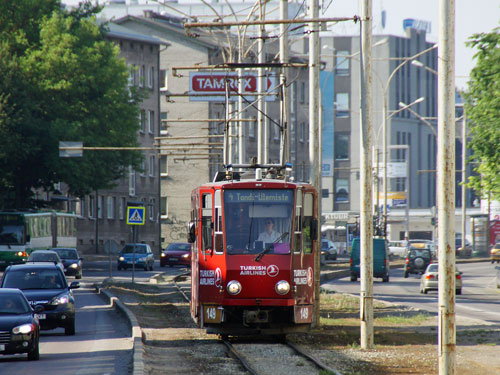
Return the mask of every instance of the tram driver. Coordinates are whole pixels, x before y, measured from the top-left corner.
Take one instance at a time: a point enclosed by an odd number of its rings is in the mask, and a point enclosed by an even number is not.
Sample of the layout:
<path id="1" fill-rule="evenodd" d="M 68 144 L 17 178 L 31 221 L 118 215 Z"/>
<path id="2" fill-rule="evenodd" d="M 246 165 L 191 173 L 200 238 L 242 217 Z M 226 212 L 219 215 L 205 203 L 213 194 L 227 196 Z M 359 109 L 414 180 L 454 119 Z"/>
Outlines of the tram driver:
<path id="1" fill-rule="evenodd" d="M 257 241 L 261 241 L 264 243 L 273 243 L 279 239 L 280 235 L 274 228 L 274 220 L 271 218 L 267 218 L 265 221 L 265 230 L 259 234 Z"/>

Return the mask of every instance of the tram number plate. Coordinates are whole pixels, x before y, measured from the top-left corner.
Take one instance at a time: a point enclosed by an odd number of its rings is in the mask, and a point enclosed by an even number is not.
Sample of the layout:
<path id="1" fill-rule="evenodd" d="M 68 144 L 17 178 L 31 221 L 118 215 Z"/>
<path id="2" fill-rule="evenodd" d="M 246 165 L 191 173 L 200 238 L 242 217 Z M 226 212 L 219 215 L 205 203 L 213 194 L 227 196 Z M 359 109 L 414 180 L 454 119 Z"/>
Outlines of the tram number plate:
<path id="1" fill-rule="evenodd" d="M 295 323 L 312 323 L 313 315 L 313 306 L 311 305 L 298 305 L 294 307 L 294 319 Z"/>
<path id="2" fill-rule="evenodd" d="M 203 318 L 205 323 L 220 323 L 222 319 L 222 309 L 219 308 L 219 306 L 213 305 L 203 305 Z"/>

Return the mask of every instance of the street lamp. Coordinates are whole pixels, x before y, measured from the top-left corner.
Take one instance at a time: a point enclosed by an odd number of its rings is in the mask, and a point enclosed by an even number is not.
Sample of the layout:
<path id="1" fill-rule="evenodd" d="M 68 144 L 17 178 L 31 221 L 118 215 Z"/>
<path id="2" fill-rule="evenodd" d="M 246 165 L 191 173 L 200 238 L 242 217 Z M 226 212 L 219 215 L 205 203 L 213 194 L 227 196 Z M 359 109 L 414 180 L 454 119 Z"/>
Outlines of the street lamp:
<path id="1" fill-rule="evenodd" d="M 382 89 L 383 93 L 383 114 L 382 112 L 383 120 L 383 154 L 384 174 L 383 178 L 384 184 L 384 203 L 383 212 L 384 224 L 384 228 L 386 227 L 387 219 L 387 175 L 387 121 L 389 118 L 387 115 L 388 110 L 387 108 L 388 104 L 388 100 L 387 96 L 389 87 L 392 80 L 395 76 L 398 71 L 406 64 L 414 60 L 420 56 L 425 54 L 438 47 L 438 45 L 436 44 L 431 47 L 424 50 L 410 57 L 404 59 L 392 72 L 388 78 L 385 85 Z"/>
<path id="2" fill-rule="evenodd" d="M 411 64 L 417 67 L 422 68 L 430 72 L 435 75 L 438 75 L 438 72 L 435 70 L 425 65 L 421 62 L 417 60 L 412 60 Z"/>

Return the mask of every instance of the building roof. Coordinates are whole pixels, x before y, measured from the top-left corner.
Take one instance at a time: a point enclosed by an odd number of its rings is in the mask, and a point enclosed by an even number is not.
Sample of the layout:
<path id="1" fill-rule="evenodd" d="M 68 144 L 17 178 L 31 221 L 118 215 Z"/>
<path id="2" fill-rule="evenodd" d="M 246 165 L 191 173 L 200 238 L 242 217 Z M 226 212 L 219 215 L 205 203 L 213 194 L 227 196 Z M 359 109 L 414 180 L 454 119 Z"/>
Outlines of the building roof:
<path id="1" fill-rule="evenodd" d="M 151 44 L 162 45 L 168 44 L 163 41 L 157 38 L 147 35 L 139 33 L 131 29 L 124 26 L 118 24 L 114 21 L 110 21 L 104 26 L 108 29 L 107 36 L 119 39 L 123 39 L 140 42 Z M 104 23 L 106 21 L 100 21 L 100 23 Z"/>

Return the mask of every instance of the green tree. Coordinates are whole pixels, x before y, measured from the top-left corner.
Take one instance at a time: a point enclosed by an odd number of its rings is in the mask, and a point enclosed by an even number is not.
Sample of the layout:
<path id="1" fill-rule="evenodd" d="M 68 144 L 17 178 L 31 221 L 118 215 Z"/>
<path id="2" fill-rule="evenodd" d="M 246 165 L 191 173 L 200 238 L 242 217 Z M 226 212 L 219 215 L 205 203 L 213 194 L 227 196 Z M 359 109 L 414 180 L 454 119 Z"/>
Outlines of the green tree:
<path id="1" fill-rule="evenodd" d="M 491 193 L 491 198 L 500 199 L 500 74 L 500 28 L 496 28 L 489 33 L 474 34 L 469 40 L 468 45 L 478 50 L 475 55 L 476 65 L 472 70 L 468 88 L 465 94 L 466 102 L 465 109 L 469 124 L 471 140 L 469 144 L 473 151 L 473 157 L 476 164 L 475 170 L 479 175 L 469 179 L 469 186 L 475 189 L 481 197 Z"/>
<path id="2" fill-rule="evenodd" d="M 83 196 L 95 190 L 113 187 L 118 179 L 126 175 L 129 165 L 138 168 L 142 157 L 139 151 L 106 151 L 86 152 L 81 159 L 59 159 L 58 141 L 81 141 L 87 146 L 138 147 L 137 138 L 139 108 L 138 104 L 144 97 L 142 93 L 128 86 L 129 71 L 123 58 L 119 58 L 119 47 L 105 39 L 106 25 L 98 26 L 94 16 L 100 9 L 86 3 L 70 13 L 60 7 L 59 0 L 0 2 L 0 204 L 5 208 L 33 207 L 33 191 L 40 188 L 51 190 L 54 184 L 60 181 L 67 182 L 72 194 Z"/>

